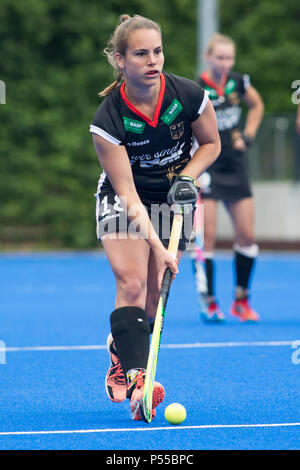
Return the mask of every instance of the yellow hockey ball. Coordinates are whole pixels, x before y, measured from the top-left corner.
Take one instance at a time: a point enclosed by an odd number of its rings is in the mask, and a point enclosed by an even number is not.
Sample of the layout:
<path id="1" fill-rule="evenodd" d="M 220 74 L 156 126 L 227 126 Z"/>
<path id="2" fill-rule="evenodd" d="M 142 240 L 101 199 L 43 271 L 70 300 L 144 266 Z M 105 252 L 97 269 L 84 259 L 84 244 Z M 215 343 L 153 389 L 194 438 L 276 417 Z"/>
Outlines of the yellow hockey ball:
<path id="1" fill-rule="evenodd" d="M 186 418 L 186 410 L 184 406 L 179 403 L 173 403 L 169 405 L 168 405 L 165 411 L 164 415 L 166 420 L 171 424 L 181 424 Z"/>

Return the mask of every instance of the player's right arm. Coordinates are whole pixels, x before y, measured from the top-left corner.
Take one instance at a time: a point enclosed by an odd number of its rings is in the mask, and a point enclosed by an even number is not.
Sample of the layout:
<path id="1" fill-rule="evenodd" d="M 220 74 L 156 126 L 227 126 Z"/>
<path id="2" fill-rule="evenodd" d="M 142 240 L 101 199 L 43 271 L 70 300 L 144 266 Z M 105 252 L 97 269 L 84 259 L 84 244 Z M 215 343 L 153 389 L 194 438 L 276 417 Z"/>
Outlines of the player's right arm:
<path id="1" fill-rule="evenodd" d="M 245 126 L 243 134 L 234 138 L 233 148 L 237 150 L 244 151 L 246 150 L 248 146 L 254 139 L 263 117 L 264 109 L 264 104 L 262 99 L 259 93 L 254 87 L 250 85 L 247 88 L 243 96 L 243 100 L 249 109 L 247 113 Z"/>
<path id="2" fill-rule="evenodd" d="M 153 227 L 147 212 L 136 190 L 131 167 L 127 152 L 124 146 L 118 146 L 109 142 L 97 134 L 93 134 L 93 140 L 98 157 L 102 168 L 105 172 L 111 183 L 117 195 L 119 196 L 123 206 L 127 213 L 129 219 L 133 221 L 137 218 L 140 231 L 148 243 L 154 254 L 157 264 L 159 275 L 159 280 L 161 280 L 166 267 L 170 268 L 174 275 L 178 272 L 177 264 L 172 257 L 164 247 Z"/>
<path id="3" fill-rule="evenodd" d="M 252 139 L 254 139 L 256 135 L 258 129 L 263 117 L 264 109 L 264 104 L 262 98 L 258 92 L 253 86 L 249 86 L 246 90 L 243 99 L 247 106 L 248 106 L 249 110 L 247 114 L 245 126 L 244 130 L 244 134 Z"/>

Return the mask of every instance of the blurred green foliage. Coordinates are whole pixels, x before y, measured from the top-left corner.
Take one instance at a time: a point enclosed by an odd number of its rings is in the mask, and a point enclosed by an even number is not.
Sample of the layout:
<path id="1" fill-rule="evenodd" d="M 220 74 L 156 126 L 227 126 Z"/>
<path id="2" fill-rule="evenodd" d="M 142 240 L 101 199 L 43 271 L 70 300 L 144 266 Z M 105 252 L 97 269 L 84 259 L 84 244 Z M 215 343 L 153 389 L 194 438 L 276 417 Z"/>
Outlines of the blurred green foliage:
<path id="1" fill-rule="evenodd" d="M 300 0 L 220 0 L 220 12 L 222 32 L 231 36 L 236 41 L 237 55 L 236 69 L 250 74 L 253 84 L 259 91 L 263 97 L 266 107 L 266 114 L 289 112 L 295 112 L 295 106 L 292 102 L 291 96 L 294 91 L 291 87 L 293 81 L 300 79 L 300 66 L 299 55 L 300 33 L 299 21 L 300 15 Z"/>
<path id="2" fill-rule="evenodd" d="M 195 79 L 196 59 L 196 2 L 191 0 L 167 0 L 163 1 L 128 0 L 125 8 L 122 0 L 25 0 L 0 0 L 0 38 L 1 58 L 0 79 L 6 83 L 6 105 L 0 105 L 0 249 L 10 244 L 33 243 L 35 247 L 92 248 L 98 245 L 95 235 L 94 196 L 100 168 L 88 129 L 91 120 L 100 102 L 97 93 L 113 80 L 112 70 L 101 53 L 105 46 L 122 13 L 139 14 L 150 17 L 162 25 L 165 53 L 165 70 Z M 291 82 L 299 77 L 300 6 L 299 1 L 291 0 L 220 0 L 221 30 L 236 39 L 238 54 L 237 68 L 251 75 L 253 83 L 264 97 L 267 113 L 293 110 L 291 102 Z"/>

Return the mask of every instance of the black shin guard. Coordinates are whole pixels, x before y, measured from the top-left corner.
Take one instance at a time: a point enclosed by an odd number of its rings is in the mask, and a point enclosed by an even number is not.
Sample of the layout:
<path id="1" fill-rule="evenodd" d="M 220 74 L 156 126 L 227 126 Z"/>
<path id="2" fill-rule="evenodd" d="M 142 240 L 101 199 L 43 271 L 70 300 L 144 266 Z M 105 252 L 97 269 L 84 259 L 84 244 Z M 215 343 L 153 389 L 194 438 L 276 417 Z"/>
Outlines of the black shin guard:
<path id="1" fill-rule="evenodd" d="M 150 329 L 147 317 L 145 311 L 139 307 L 131 306 L 119 308 L 113 311 L 110 318 L 111 327 L 111 331 L 122 367 L 125 374 L 132 369 L 146 369 L 149 352 L 149 341 Z"/>
<path id="2" fill-rule="evenodd" d="M 255 263 L 256 258 L 254 257 L 248 257 L 238 252 L 235 252 L 235 264 L 236 282 L 236 286 L 242 287 L 245 291 L 246 290 L 248 289 L 251 276 Z"/>
<path id="3" fill-rule="evenodd" d="M 207 282 L 207 295 L 208 297 L 212 297 L 215 295 L 214 288 L 215 267 L 215 263 L 213 259 L 211 258 L 205 258 L 205 263 Z"/>

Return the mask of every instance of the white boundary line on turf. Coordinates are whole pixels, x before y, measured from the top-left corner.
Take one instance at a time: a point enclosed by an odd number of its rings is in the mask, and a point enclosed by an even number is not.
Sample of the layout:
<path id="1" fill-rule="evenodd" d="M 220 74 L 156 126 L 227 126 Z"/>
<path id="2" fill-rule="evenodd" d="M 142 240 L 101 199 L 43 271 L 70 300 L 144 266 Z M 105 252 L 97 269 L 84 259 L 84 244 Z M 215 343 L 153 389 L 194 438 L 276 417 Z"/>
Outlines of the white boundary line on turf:
<path id="1" fill-rule="evenodd" d="M 80 434 L 103 433 L 126 432 L 164 431 L 175 430 L 189 430 L 206 429 L 245 428 L 260 428 L 264 427 L 268 428 L 281 427 L 291 427 L 300 426 L 300 423 L 279 423 L 257 424 L 214 425 L 206 425 L 184 426 L 180 426 L 150 427 L 131 428 L 109 429 L 98 429 L 76 430 L 67 430 L 45 431 L 27 431 L 5 432 L 0 432 L 0 436 L 19 435 L 37 435 L 70 434 Z"/>
<path id="2" fill-rule="evenodd" d="M 176 344 L 162 344 L 161 349 L 187 349 L 210 348 L 243 347 L 272 347 L 291 346 L 295 340 L 290 340 L 288 341 L 258 341 L 224 342 L 203 342 Z M 72 346 L 35 346 L 13 347 L 0 348 L 0 351 L 11 352 L 21 352 L 30 351 L 34 352 L 39 351 L 81 351 L 102 350 L 106 350 L 106 345 L 76 345 Z"/>

